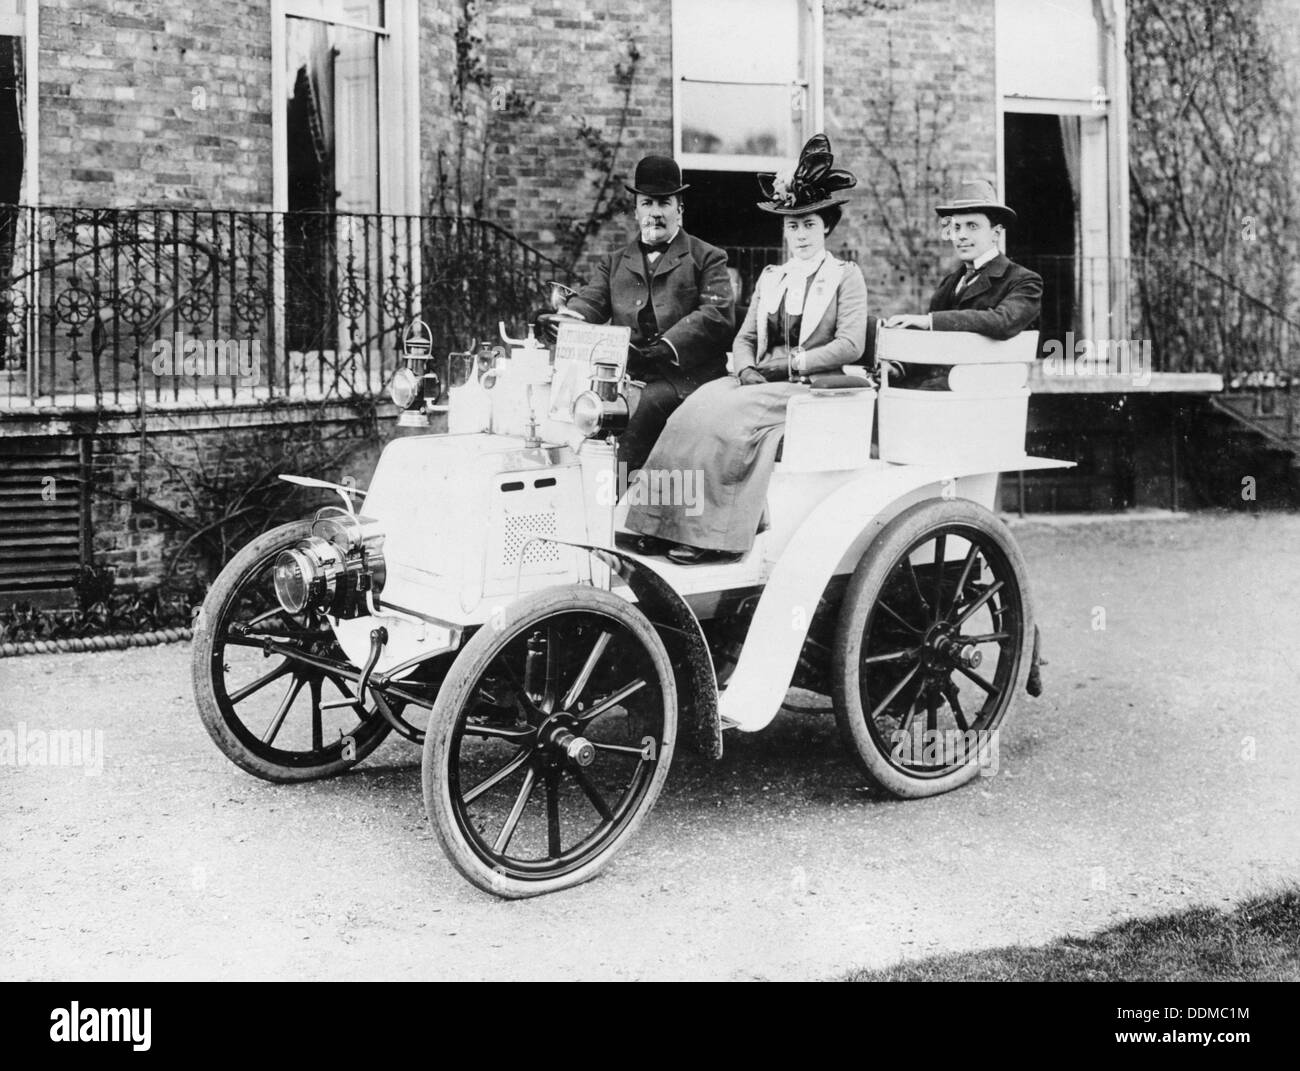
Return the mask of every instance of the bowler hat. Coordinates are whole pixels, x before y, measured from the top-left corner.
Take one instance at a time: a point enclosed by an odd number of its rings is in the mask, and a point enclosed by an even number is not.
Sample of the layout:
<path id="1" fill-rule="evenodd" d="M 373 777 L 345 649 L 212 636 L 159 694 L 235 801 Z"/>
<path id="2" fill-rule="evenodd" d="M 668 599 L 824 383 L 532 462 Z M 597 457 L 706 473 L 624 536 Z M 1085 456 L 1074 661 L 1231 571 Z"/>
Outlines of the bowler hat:
<path id="1" fill-rule="evenodd" d="M 682 184 L 680 167 L 671 157 L 660 155 L 650 155 L 641 159 L 636 166 L 633 182 L 624 186 L 633 194 L 660 197 L 678 194 L 689 188 L 689 184 Z"/>
<path id="2" fill-rule="evenodd" d="M 968 180 L 961 183 L 947 202 L 936 207 L 937 214 L 941 217 L 964 213 L 985 213 L 993 224 L 1006 224 L 1016 222 L 1016 213 L 998 199 L 993 183 L 986 180 Z"/>

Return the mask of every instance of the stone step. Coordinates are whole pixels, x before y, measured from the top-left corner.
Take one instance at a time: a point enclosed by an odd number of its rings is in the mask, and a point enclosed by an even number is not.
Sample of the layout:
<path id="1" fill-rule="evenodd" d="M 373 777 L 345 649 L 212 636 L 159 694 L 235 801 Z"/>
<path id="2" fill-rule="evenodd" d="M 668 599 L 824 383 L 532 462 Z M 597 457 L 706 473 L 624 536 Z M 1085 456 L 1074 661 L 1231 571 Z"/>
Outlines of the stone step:
<path id="1" fill-rule="evenodd" d="M 1287 451 L 1291 456 L 1292 468 L 1300 469 L 1300 411 L 1293 421 L 1289 420 L 1286 405 L 1289 397 L 1280 395 L 1272 399 L 1277 408 L 1270 412 L 1258 412 L 1259 400 L 1254 394 L 1225 394 L 1210 397 L 1210 404 L 1215 408 L 1280 449 Z M 1296 404 L 1300 407 L 1300 399 L 1295 399 Z"/>

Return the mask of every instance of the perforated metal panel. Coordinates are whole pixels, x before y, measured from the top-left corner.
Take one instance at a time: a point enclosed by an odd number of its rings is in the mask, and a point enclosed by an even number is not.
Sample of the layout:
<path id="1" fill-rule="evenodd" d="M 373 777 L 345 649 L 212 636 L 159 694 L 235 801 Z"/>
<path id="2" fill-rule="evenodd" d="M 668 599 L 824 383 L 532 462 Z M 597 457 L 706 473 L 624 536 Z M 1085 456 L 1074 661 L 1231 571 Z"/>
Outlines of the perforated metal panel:
<path id="1" fill-rule="evenodd" d="M 498 596 L 532 590 L 566 576 L 576 579 L 574 571 L 578 558 L 570 547 L 547 541 L 553 539 L 580 543 L 585 541 L 586 522 L 581 469 L 577 464 L 539 468 L 521 468 L 496 475 L 489 496 L 481 563 L 485 595 Z"/>
<path id="2" fill-rule="evenodd" d="M 521 550 L 532 536 L 556 536 L 556 518 L 553 512 L 506 514 L 501 562 L 502 566 L 513 566 L 518 563 Z M 547 563 L 559 560 L 558 548 L 553 544 L 533 541 L 524 551 L 523 564 Z"/>

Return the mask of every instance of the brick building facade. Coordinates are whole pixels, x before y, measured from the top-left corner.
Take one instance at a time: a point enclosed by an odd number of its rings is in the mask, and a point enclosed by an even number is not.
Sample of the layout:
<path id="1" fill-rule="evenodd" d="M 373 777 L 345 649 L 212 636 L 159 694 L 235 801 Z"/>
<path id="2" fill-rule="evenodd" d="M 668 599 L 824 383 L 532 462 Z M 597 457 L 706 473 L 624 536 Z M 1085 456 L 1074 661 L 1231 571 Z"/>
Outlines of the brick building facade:
<path id="1" fill-rule="evenodd" d="M 166 8 L 139 0 L 8 0 L 0 5 L 4 156 L 13 162 L 0 201 L 41 207 L 11 221 L 3 271 L 17 280 L 44 256 L 50 279 L 4 298 L 8 340 L 0 354 L 0 431 L 11 476 L 31 492 L 30 517 L 48 525 L 65 579 L 76 563 L 112 566 L 122 581 L 149 583 L 198 525 L 220 513 L 215 490 L 202 503 L 178 479 L 171 458 L 230 475 L 264 462 L 258 443 L 283 425 L 343 426 L 345 411 L 326 419 L 282 392 L 239 400 L 195 394 L 192 414 L 149 381 L 141 356 L 158 336 L 259 337 L 276 356 L 262 371 L 273 383 L 285 369 L 335 367 L 344 356 L 348 289 L 372 290 L 400 225 L 373 224 L 380 242 L 353 263 L 351 238 L 319 227 L 290 235 L 279 213 L 322 211 L 356 215 L 366 235 L 376 217 L 474 216 L 495 222 L 559 263 L 549 273 L 581 278 L 593 257 L 628 235 L 623 182 L 644 153 L 678 152 L 689 173 L 688 228 L 728 247 L 775 247 L 779 232 L 755 208 L 754 172 L 791 158 L 808 135 L 823 128 L 861 183 L 833 245 L 859 256 L 878 307 L 921 299 L 942 255 L 931 207 L 949 178 L 998 171 L 995 14 L 1002 0 L 924 0 L 904 6 L 875 0 L 641 1 L 377 0 L 235 0 L 219 5 Z M 738 131 L 700 132 L 733 94 L 733 126 L 755 119 L 761 135 L 725 159 L 709 145 Z M 42 466 L 75 464 L 84 471 L 55 501 L 37 499 Z M 365 312 L 386 312 L 388 328 L 410 310 L 399 297 L 372 297 Z M 336 320 L 312 337 L 290 322 L 303 310 Z M 17 313 L 37 309 L 25 350 Z M 200 216 L 138 215 L 143 208 L 211 212 Z M 47 550 L 26 542 L 26 570 Z M 344 456 L 373 456 L 373 440 Z M 212 314 L 186 318 L 195 303 Z"/>
<path id="2" fill-rule="evenodd" d="M 778 229 L 757 209 L 754 174 L 792 158 L 807 135 L 822 129 L 859 181 L 831 247 L 855 255 L 867 278 L 872 312 L 885 314 L 921 306 L 946 257 L 932 206 L 959 177 L 991 177 L 1023 217 L 1007 248 L 1018 259 L 1050 261 L 1049 300 L 1054 329 L 1126 338 L 1128 241 L 1127 86 L 1124 0 L 621 0 L 232 0 L 171 10 L 140 0 L 0 0 L 1 157 L 24 162 L 7 173 L 0 201 L 71 209 L 160 207 L 230 211 L 231 236 L 221 237 L 215 214 L 185 248 L 216 247 L 226 290 L 213 298 L 231 333 L 260 334 L 282 367 L 337 367 L 360 312 L 381 317 L 380 365 L 393 351 L 392 327 L 413 308 L 401 294 L 375 296 L 375 280 L 390 269 L 407 272 L 430 247 L 398 240 L 399 229 L 436 216 L 488 219 L 552 260 L 527 260 L 532 276 L 583 278 L 594 256 L 627 239 L 623 181 L 646 152 L 677 154 L 692 187 L 686 198 L 686 228 L 729 249 L 750 276 L 778 243 Z M 15 341 L 0 353 L 0 437 L 79 435 L 96 439 L 91 458 L 117 457 L 148 414 L 142 400 L 116 391 L 107 409 L 100 388 L 60 401 L 67 380 L 46 373 L 93 332 L 75 323 L 23 364 L 12 357 Z M 102 504 L 79 547 L 83 562 L 110 555 L 143 581 L 162 552 L 158 530 Z M 324 211 L 362 220 L 355 228 L 277 232 L 291 214 Z M 291 393 L 269 410 L 265 397 L 229 411 L 236 423 L 275 422 L 295 404 Z M 157 326 L 150 319 L 108 361 L 132 360 Z M 285 321 L 304 309 L 330 322 L 313 337 Z M 271 310 L 239 327 L 236 312 L 260 291 Z M 136 462 L 137 497 L 171 494 Z M 248 233 L 276 247 L 244 272 Z M 240 442 L 209 414 L 195 417 L 195 429 Z M 1269 9 L 1285 25 L 1298 0 L 1269 0 Z M 353 259 L 351 241 L 358 230 L 379 239 Z M 7 325 L 27 297 L 3 296 Z M 1100 484 L 1077 502 L 1103 501 L 1112 492 Z M 6 272 L 20 262 L 0 241 Z"/>
<path id="3" fill-rule="evenodd" d="M 832 245 L 855 251 L 879 302 L 915 299 L 926 286 L 910 269 L 937 269 L 942 254 L 936 225 L 925 257 L 899 257 L 882 217 L 886 212 L 923 227 L 945 183 L 958 176 L 997 176 L 994 4 L 930 0 L 900 5 L 828 0 L 819 9 L 820 67 L 811 80 L 822 98 L 818 110 L 841 164 L 861 179 Z M 643 152 L 674 152 L 672 0 L 614 0 L 603 4 L 482 4 L 477 19 L 493 87 L 508 87 L 534 107 L 526 116 L 493 118 L 485 134 L 491 162 L 481 196 L 488 211 L 530 243 L 563 256 L 566 225 L 588 214 L 602 175 L 597 158 L 579 134 L 584 119 L 614 142 L 623 116 L 620 68 L 627 69 L 630 47 L 637 53 L 633 90 L 617 159 L 624 176 Z M 710 216 L 709 171 L 687 168 L 694 189 L 686 194 L 688 229 L 727 246 L 779 245 L 779 229 L 752 210 L 743 232 L 718 233 Z M 586 242 L 585 253 L 599 252 L 626 235 L 627 223 L 616 216 Z M 740 182 L 728 183 L 718 194 L 748 203 L 758 200 L 754 171 L 739 167 Z M 904 170 L 901 177 L 890 172 L 885 152 Z"/>
<path id="4" fill-rule="evenodd" d="M 400 88 L 418 119 L 381 115 L 389 145 L 412 157 L 417 178 L 377 207 L 388 213 L 446 211 L 492 218 L 547 254 L 567 261 L 571 232 L 589 218 L 606 172 L 601 153 L 613 153 L 606 202 L 642 153 L 674 151 L 673 21 L 690 5 L 681 0 L 556 0 L 548 4 L 436 0 L 419 4 L 388 3 L 383 49 L 416 57 Z M 288 209 L 278 176 L 275 97 L 287 89 L 271 76 L 287 62 L 280 25 L 315 6 L 345 23 L 348 12 L 380 5 L 238 0 L 216 7 L 163 10 L 142 0 L 33 0 L 27 6 L 37 94 L 22 202 L 99 207 L 173 206 L 246 210 Z M 995 1 L 922 0 L 904 5 L 863 0 L 788 0 L 817 25 L 817 69 L 806 72 L 818 115 L 842 162 L 862 179 L 836 243 L 858 253 L 874 293 L 911 298 L 917 287 L 899 256 L 884 214 L 920 224 L 945 183 L 960 175 L 998 176 Z M 751 172 L 710 197 L 707 171 L 697 176 L 689 224 L 708 237 L 712 207 L 720 196 L 752 203 L 757 192 Z M 598 211 L 594 231 L 583 245 L 588 257 L 626 235 L 626 219 Z M 744 237 L 727 245 L 774 245 L 777 232 L 752 215 Z M 936 267 L 942 252 L 934 229 L 931 262 Z M 627 105 L 621 72 L 633 67 Z M 883 154 L 905 169 L 900 182 Z"/>

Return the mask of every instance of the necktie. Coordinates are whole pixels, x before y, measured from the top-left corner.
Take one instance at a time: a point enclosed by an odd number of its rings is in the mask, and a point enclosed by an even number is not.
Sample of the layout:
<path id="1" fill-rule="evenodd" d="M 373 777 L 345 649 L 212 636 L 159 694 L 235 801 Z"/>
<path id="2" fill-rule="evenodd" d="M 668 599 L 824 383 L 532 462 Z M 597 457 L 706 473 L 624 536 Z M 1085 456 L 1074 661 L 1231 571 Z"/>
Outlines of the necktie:
<path id="1" fill-rule="evenodd" d="M 977 278 L 979 273 L 977 269 L 969 269 L 960 281 L 954 293 L 959 294 L 973 282 Z"/>
<path id="2" fill-rule="evenodd" d="M 645 255 L 657 255 L 661 254 L 667 250 L 669 243 L 665 242 L 649 245 L 643 242 L 639 242 L 640 248 Z"/>

